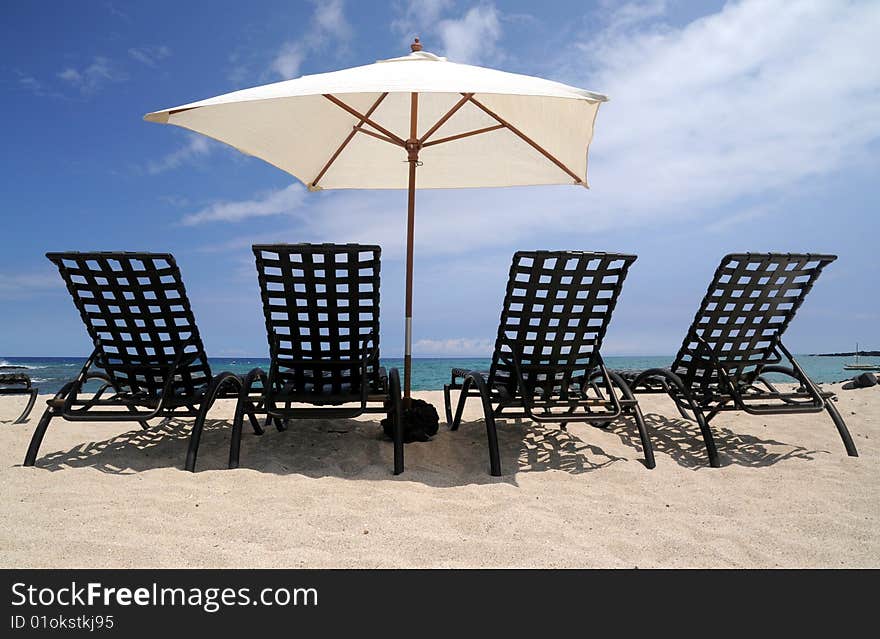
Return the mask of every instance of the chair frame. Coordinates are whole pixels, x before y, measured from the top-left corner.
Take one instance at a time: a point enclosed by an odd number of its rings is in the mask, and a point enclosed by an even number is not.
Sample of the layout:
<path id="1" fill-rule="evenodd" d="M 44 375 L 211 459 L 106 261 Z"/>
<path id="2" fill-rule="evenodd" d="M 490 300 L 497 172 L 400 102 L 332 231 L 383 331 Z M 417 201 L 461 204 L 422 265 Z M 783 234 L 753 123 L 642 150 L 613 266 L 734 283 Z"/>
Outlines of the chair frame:
<path id="1" fill-rule="evenodd" d="M 458 430 L 467 398 L 481 399 L 487 432 L 491 476 L 502 475 L 495 420 L 502 417 L 525 417 L 539 423 L 559 423 L 564 430 L 569 422 L 583 422 L 605 427 L 621 416 L 632 416 L 639 432 L 647 468 L 655 468 L 653 449 L 638 402 L 624 379 L 606 367 L 600 353 L 601 345 L 629 267 L 637 259 L 634 255 L 572 251 L 518 251 L 513 257 L 490 371 L 452 370 L 450 383 L 443 386 L 447 422 L 453 431 Z M 526 306 L 571 293 L 557 313 L 554 305 L 542 306 L 538 316 L 529 316 Z M 535 364 L 532 360 L 541 358 L 548 347 L 556 360 L 568 358 L 568 363 Z M 459 390 L 457 406 L 453 416 L 451 393 Z M 540 387 L 546 399 L 536 398 L 536 390 Z M 527 275 L 529 282 L 525 285 L 519 275 Z M 575 264 L 575 269 L 566 269 L 572 260 Z M 597 268 L 589 267 L 596 261 L 600 262 Z M 522 311 L 512 311 L 514 304 Z M 580 284 L 573 280 L 581 276 Z"/>
<path id="2" fill-rule="evenodd" d="M 848 455 L 857 457 L 858 453 L 843 419 L 834 405 L 835 394 L 824 391 L 812 381 L 782 341 L 782 336 L 824 268 L 838 258 L 834 255 L 778 253 L 737 253 L 725 255 L 717 269 L 670 370 L 658 368 L 635 372 L 619 371 L 635 393 L 669 394 L 683 418 L 697 422 L 703 437 L 711 467 L 720 467 L 720 460 L 709 422 L 723 412 L 740 411 L 755 415 L 805 414 L 827 411 L 838 431 Z M 764 376 L 774 373 L 790 377 L 798 386 L 791 391 L 781 390 Z"/>
<path id="3" fill-rule="evenodd" d="M 39 390 L 38 388 L 33 386 L 30 377 L 25 374 L 0 374 L 0 396 L 24 395 L 28 395 L 28 400 L 24 409 L 20 415 L 11 423 L 15 424 L 22 423 L 26 421 L 35 403 Z"/>
<path id="4" fill-rule="evenodd" d="M 149 419 L 194 417 L 184 468 L 194 472 L 201 434 L 209 409 L 218 398 L 238 398 L 242 383 L 241 377 L 229 372 L 212 374 L 176 261 L 171 254 L 138 252 L 53 252 L 45 254 L 58 268 L 94 344 L 94 349 L 75 378 L 66 384 L 51 398 L 33 434 L 23 465 L 34 466 L 44 436 L 52 419 L 58 417 L 71 422 L 135 421 L 144 429 L 149 429 Z M 80 397 L 84 385 L 92 380 L 100 382 L 98 390 L 90 397 Z M 258 435 L 263 430 L 252 414 L 250 422 Z M 189 333 L 189 338 L 180 338 L 179 333 Z"/>
<path id="5" fill-rule="evenodd" d="M 393 422 L 394 475 L 404 472 L 403 410 L 399 372 L 395 367 L 386 372 L 379 365 L 379 299 L 381 248 L 377 245 L 300 243 L 296 244 L 260 244 L 253 247 L 270 351 L 270 365 L 268 373 L 257 367 L 244 376 L 233 426 L 233 439 L 230 447 L 229 468 L 239 468 L 242 422 L 245 414 L 263 414 L 281 430 L 285 430 L 290 419 L 333 419 L 352 418 L 365 414 L 389 414 Z M 339 311 L 334 318 L 330 302 L 338 307 L 344 296 L 335 288 L 339 271 L 344 273 L 340 287 L 346 287 L 349 316 L 358 315 L 359 319 L 342 322 Z M 316 374 L 312 379 L 322 379 L 321 387 L 332 386 L 329 393 L 289 389 L 307 383 L 305 374 L 308 370 Z M 339 356 L 314 355 L 310 348 L 314 341 L 325 344 Z M 360 320 L 363 301 L 369 301 L 368 320 Z M 318 320 L 318 309 L 328 307 L 327 320 Z M 306 342 L 309 346 L 308 358 L 301 353 Z M 365 284 L 370 292 L 361 295 L 360 286 Z M 343 376 L 344 371 L 359 371 L 358 375 Z M 372 255 L 362 263 L 358 255 Z M 345 382 L 353 388 L 353 392 L 345 392 Z M 370 276 L 361 275 L 361 270 L 371 270 Z M 343 342 L 351 344 L 347 349 L 339 348 Z M 350 333 L 342 335 L 341 323 Z M 359 332 L 363 328 L 370 330 L 366 335 Z M 336 261 L 344 254 L 346 262 Z"/>

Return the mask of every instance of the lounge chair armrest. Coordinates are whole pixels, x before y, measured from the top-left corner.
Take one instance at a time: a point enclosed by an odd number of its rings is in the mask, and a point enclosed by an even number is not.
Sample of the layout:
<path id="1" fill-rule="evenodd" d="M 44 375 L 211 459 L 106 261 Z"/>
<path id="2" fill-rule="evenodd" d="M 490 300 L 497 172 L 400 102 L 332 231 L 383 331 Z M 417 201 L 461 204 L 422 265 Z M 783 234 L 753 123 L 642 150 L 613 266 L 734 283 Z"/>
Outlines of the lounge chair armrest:
<path id="1" fill-rule="evenodd" d="M 375 335 L 375 330 L 361 340 L 361 358 L 360 362 L 361 372 L 361 399 L 362 407 L 366 406 L 369 393 L 369 387 L 368 372 L 370 363 L 378 359 L 379 351 L 379 345 Z"/>
<path id="2" fill-rule="evenodd" d="M 530 392 L 527 392 L 525 381 L 522 371 L 521 360 L 521 354 L 516 344 L 506 337 L 502 337 L 501 342 L 509 347 L 510 351 L 510 356 L 506 355 L 500 348 L 498 351 L 498 357 L 509 366 L 513 367 L 520 396 L 526 410 L 530 415 L 532 406 L 532 397 Z"/>
<path id="3" fill-rule="evenodd" d="M 734 399 L 737 404 L 742 405 L 741 397 L 727 370 L 721 362 L 714 349 L 701 335 L 696 337 L 699 346 L 708 354 L 708 359 L 718 374 L 719 378 L 726 386 L 728 391 Z"/>
<path id="4" fill-rule="evenodd" d="M 818 387 L 806 373 L 791 353 L 784 345 L 780 339 L 777 343 L 777 347 L 792 365 L 792 370 L 796 373 L 795 378 L 802 382 L 809 393 L 814 400 L 824 405 L 825 401 Z"/>
<path id="5" fill-rule="evenodd" d="M 99 375 L 98 373 L 89 373 L 90 369 L 98 359 L 102 350 L 101 343 L 98 339 L 95 348 L 84 364 L 77 376 L 74 380 L 64 385 L 55 396 L 55 399 L 65 398 L 62 410 L 65 414 L 76 400 L 83 384 L 92 377 Z"/>

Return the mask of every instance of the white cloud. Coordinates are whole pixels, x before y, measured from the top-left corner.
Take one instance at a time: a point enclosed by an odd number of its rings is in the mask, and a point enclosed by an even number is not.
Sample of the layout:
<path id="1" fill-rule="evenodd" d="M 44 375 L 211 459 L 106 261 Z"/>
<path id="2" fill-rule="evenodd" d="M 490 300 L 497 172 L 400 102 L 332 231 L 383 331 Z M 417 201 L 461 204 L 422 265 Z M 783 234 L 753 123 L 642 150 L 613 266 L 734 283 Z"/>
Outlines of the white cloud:
<path id="1" fill-rule="evenodd" d="M 230 201 L 222 201 L 216 202 L 196 212 L 185 216 L 180 222 L 185 226 L 192 226 L 212 222 L 237 222 L 248 218 L 290 214 L 301 206 L 306 190 L 301 184 L 295 183 L 283 189 L 267 191 L 256 196 L 250 200 Z"/>
<path id="2" fill-rule="evenodd" d="M 272 62 L 272 70 L 284 79 L 290 79 L 298 76 L 300 67 L 306 56 L 307 52 L 307 48 L 303 41 L 291 41 L 283 44 Z"/>
<path id="3" fill-rule="evenodd" d="M 334 37 L 339 40 L 344 40 L 350 36 L 352 29 L 344 14 L 344 4 L 342 0 L 325 0 L 317 3 L 313 18 L 316 26 L 324 33 Z"/>
<path id="4" fill-rule="evenodd" d="M 618 33 L 630 27 L 643 25 L 646 21 L 663 16 L 667 9 L 667 0 L 645 0 L 640 2 L 633 2 L 617 6 L 605 15 L 605 25 L 602 36 L 607 39 L 612 34 Z M 606 7 L 615 7 L 613 3 L 606 3 Z"/>
<path id="5" fill-rule="evenodd" d="M 481 3 L 470 8 L 460 17 L 455 18 L 448 15 L 455 5 L 451 0 L 410 0 L 397 5 L 398 17 L 391 22 L 391 29 L 400 34 L 408 41 L 415 36 L 419 36 L 428 51 L 445 54 L 451 61 L 476 64 L 494 62 L 503 59 L 504 55 L 498 45 L 502 32 L 501 22 L 502 16 L 493 3 Z M 439 41 L 431 42 L 435 35 Z M 522 18 L 516 15 L 513 19 Z"/>
<path id="6" fill-rule="evenodd" d="M 147 174 L 157 174 L 177 168 L 186 163 L 209 156 L 217 146 L 215 142 L 206 137 L 198 135 L 190 135 L 188 141 L 183 146 L 155 161 L 150 162 L 146 167 Z"/>
<path id="7" fill-rule="evenodd" d="M 444 53 L 451 61 L 475 64 L 483 63 L 500 57 L 500 51 L 497 44 L 502 32 L 498 12 L 494 5 L 479 5 L 468 10 L 461 19 L 446 19 L 439 22 L 437 29 L 441 39 Z"/>
<path id="8" fill-rule="evenodd" d="M 483 338 L 473 338 L 457 337 L 459 338 L 435 339 L 425 339 L 417 340 L 412 347 L 414 356 L 431 357 L 488 357 L 492 353 L 495 341 Z"/>
<path id="9" fill-rule="evenodd" d="M 60 79 L 70 86 L 78 90 L 83 94 L 91 94 L 107 83 L 124 81 L 128 78 L 125 73 L 117 69 L 114 63 L 105 57 L 95 56 L 89 65 L 79 69 L 72 67 L 67 67 L 57 74 Z"/>
<path id="10" fill-rule="evenodd" d="M 442 14 L 453 6 L 452 0 L 410 0 L 397 6 L 399 16 L 391 22 L 392 30 L 402 34 L 404 39 L 408 41 L 412 38 L 423 34 L 421 32 L 435 27 Z"/>
<path id="11" fill-rule="evenodd" d="M 17 76 L 19 85 L 22 89 L 26 90 L 34 95 L 42 97 L 51 97 L 58 98 L 63 97 L 61 93 L 46 86 L 46 84 L 32 75 L 15 68 L 12 72 Z"/>
<path id="12" fill-rule="evenodd" d="M 627 7 L 624 17 L 612 16 L 607 29 L 575 46 L 582 53 L 560 62 L 569 80 L 609 94 L 612 101 L 600 108 L 591 163 L 594 206 L 616 209 L 623 219 L 644 219 L 662 211 L 672 217 L 709 212 L 742 197 L 782 196 L 813 178 L 864 160 L 868 145 L 880 135 L 880 76 L 872 63 L 880 54 L 880 4 L 870 2 L 842 3 L 833 0 L 785 3 L 762 0 L 727 4 L 721 11 L 676 29 L 656 20 L 646 25 L 640 21 L 657 15 L 658 3 L 641 12 Z"/>
<path id="13" fill-rule="evenodd" d="M 346 40 L 350 37 L 352 30 L 344 14 L 344 4 L 342 0 L 330 0 L 316 3 L 310 26 L 301 38 L 283 43 L 271 63 L 271 70 L 283 79 L 290 79 L 299 75 L 301 65 L 309 55 L 317 51 L 324 50 L 331 42 L 344 47 Z"/>
<path id="14" fill-rule="evenodd" d="M 62 285 L 60 278 L 55 274 L 44 272 L 32 272 L 28 273 L 0 273 L 0 299 L 19 299 L 26 298 L 45 291 L 55 289 L 60 289 Z"/>
<path id="15" fill-rule="evenodd" d="M 160 195 L 158 199 L 169 206 L 176 208 L 181 208 L 189 206 L 190 202 L 189 198 L 184 196 L 176 195 Z"/>
<path id="16" fill-rule="evenodd" d="M 112 15 L 125 21 L 130 23 L 132 20 L 130 16 L 115 6 L 115 4 L 111 2 L 105 2 L 104 6 L 108 12 Z"/>
<path id="17" fill-rule="evenodd" d="M 155 67 L 159 61 L 169 57 L 172 54 L 170 48 L 164 45 L 159 46 L 153 46 L 133 47 L 128 50 L 129 55 L 134 59 L 150 67 Z"/>
<path id="18" fill-rule="evenodd" d="M 677 221 L 703 218 L 701 228 L 709 233 L 729 232 L 731 226 L 773 214 L 791 194 L 802 192 L 813 177 L 840 171 L 868 158 L 868 146 L 880 136 L 880 76 L 871 65 L 880 55 L 880 3 L 842 3 L 826 1 L 791 3 L 755 1 L 726 5 L 721 11 L 677 28 L 657 20 L 664 5 L 629 6 L 610 16 L 594 38 L 576 43 L 555 66 L 570 82 L 610 94 L 611 102 L 600 107 L 590 165 L 592 192 L 570 186 L 456 191 L 420 191 L 417 197 L 416 243 L 419 255 L 467 254 L 489 246 L 535 248 L 564 237 L 568 248 L 601 231 L 631 227 L 647 229 Z M 310 196 L 309 216 L 297 217 L 297 234 L 312 241 L 368 241 L 381 243 L 389 258 L 403 255 L 404 192 L 354 192 Z"/>
<path id="19" fill-rule="evenodd" d="M 68 68 L 58 73 L 58 77 L 70 83 L 75 84 L 82 82 L 83 76 L 76 69 L 72 68 Z"/>

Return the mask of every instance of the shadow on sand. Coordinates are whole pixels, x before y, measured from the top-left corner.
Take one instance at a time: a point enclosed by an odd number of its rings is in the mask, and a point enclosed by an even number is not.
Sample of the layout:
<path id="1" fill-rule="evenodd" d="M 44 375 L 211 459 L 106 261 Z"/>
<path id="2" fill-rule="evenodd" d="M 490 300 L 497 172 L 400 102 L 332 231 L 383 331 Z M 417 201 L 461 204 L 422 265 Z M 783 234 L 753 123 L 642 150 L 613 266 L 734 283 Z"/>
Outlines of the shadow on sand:
<path id="1" fill-rule="evenodd" d="M 449 432 L 444 426 L 431 442 L 406 445 L 408 471 L 399 478 L 444 488 L 464 484 L 514 483 L 518 473 L 558 470 L 575 475 L 595 471 L 628 459 L 608 453 L 591 439 L 589 430 L 582 437 L 554 426 L 547 427 L 518 419 L 498 420 L 499 445 L 504 476 L 495 478 L 488 475 L 488 455 L 483 420 L 464 422 L 458 432 Z M 269 427 L 261 437 L 246 431 L 242 439 L 241 468 L 282 475 L 297 474 L 315 478 L 332 476 L 351 479 L 391 479 L 392 445 L 383 436 L 377 421 L 336 420 L 331 423 L 318 420 L 292 421 L 283 433 Z M 167 419 L 146 430 L 132 430 L 103 441 L 81 444 L 68 450 L 47 453 L 37 460 L 38 467 L 52 471 L 86 467 L 113 474 L 130 474 L 167 467 L 182 468 L 192 420 Z M 672 461 L 688 469 L 709 468 L 708 460 L 698 428 L 693 422 L 649 413 L 645 416 L 659 465 Z M 765 467 L 791 459 L 811 460 L 817 452 L 789 444 L 736 433 L 717 425 L 713 427 L 723 466 Z M 229 420 L 208 420 L 203 431 L 197 467 L 198 471 L 226 469 L 231 428 Z M 606 429 L 634 451 L 634 457 L 643 463 L 640 443 L 635 425 L 628 419 L 614 423 Z"/>
<path id="2" fill-rule="evenodd" d="M 721 466 L 768 467 L 780 462 L 796 459 L 813 460 L 815 454 L 824 451 L 810 450 L 803 447 L 771 439 L 764 439 L 751 435 L 737 433 L 714 422 L 711 427 L 719 454 Z M 666 455 L 682 467 L 691 469 L 710 468 L 708 457 L 698 426 L 695 422 L 679 418 L 671 418 L 653 413 L 644 415 L 655 453 L 659 454 L 658 465 L 662 463 Z M 623 428 L 616 425 L 611 429 L 632 446 L 637 446 L 639 441 L 634 429 Z"/>

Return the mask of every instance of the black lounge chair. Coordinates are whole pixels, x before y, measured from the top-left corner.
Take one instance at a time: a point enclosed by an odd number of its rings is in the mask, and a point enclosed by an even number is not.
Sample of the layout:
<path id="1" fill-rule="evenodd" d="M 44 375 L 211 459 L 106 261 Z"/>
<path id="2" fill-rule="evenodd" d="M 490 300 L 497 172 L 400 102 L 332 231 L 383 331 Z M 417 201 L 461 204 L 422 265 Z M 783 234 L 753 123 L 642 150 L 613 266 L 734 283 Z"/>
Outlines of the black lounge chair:
<path id="1" fill-rule="evenodd" d="M 835 394 L 822 391 L 807 375 L 781 341 L 783 334 L 823 269 L 837 258 L 832 255 L 802 254 L 729 254 L 723 258 L 671 368 L 622 373 L 635 393 L 668 393 L 684 418 L 696 420 L 700 428 L 712 467 L 719 467 L 719 459 L 709 422 L 723 411 L 742 411 L 756 415 L 812 413 L 826 410 L 836 426 L 849 456 L 858 456 L 847 427 L 832 402 Z M 767 377 L 768 373 L 789 376 L 799 386 L 791 391 L 779 390 Z"/>
<path id="2" fill-rule="evenodd" d="M 38 388 L 34 387 L 29 376 L 21 373 L 4 373 L 0 375 L 0 396 L 19 395 L 28 395 L 28 399 L 25 408 L 18 418 L 11 423 L 17 424 L 26 421 L 32 409 L 39 391 Z"/>
<path id="3" fill-rule="evenodd" d="M 636 259 L 633 255 L 560 251 L 516 252 L 513 258 L 494 351 L 489 371 L 470 371 L 453 368 L 451 383 L 444 386 L 446 418 L 453 431 L 458 429 L 467 397 L 479 397 L 482 401 L 488 437 L 491 475 L 501 475 L 495 419 L 501 417 L 527 417 L 535 421 L 556 423 L 583 422 L 604 426 L 622 415 L 632 416 L 639 431 L 647 468 L 655 467 L 652 446 L 637 402 L 624 380 L 617 374 L 607 370 L 600 353 L 601 344 L 629 268 Z M 452 416 L 450 390 L 460 390 L 456 413 Z"/>
<path id="4" fill-rule="evenodd" d="M 266 324 L 271 362 L 268 374 L 256 368 L 245 377 L 234 422 L 229 467 L 238 468 L 243 415 L 247 413 L 265 414 L 282 431 L 290 419 L 329 418 L 351 418 L 366 413 L 387 413 L 392 420 L 394 451 L 394 474 L 403 473 L 404 465 L 400 379 L 396 367 L 386 372 L 379 364 L 380 247 L 354 244 L 281 244 L 253 246 Z"/>
<path id="5" fill-rule="evenodd" d="M 42 440 L 51 420 L 56 417 L 69 421 L 136 421 L 145 429 L 149 428 L 148 420 L 157 418 L 195 417 L 185 465 L 187 470 L 194 469 L 201 431 L 208 411 L 216 399 L 222 396 L 237 398 L 242 379 L 231 373 L 212 374 L 177 265 L 171 254 L 120 252 L 70 253 L 47 253 L 48 258 L 58 267 L 93 342 L 94 350 L 75 379 L 67 384 L 50 400 L 32 437 L 24 462 L 25 467 L 34 465 Z M 82 395 L 83 386 L 94 379 L 100 383 L 95 395 Z M 251 422 L 257 432 L 262 431 L 253 416 Z"/>

